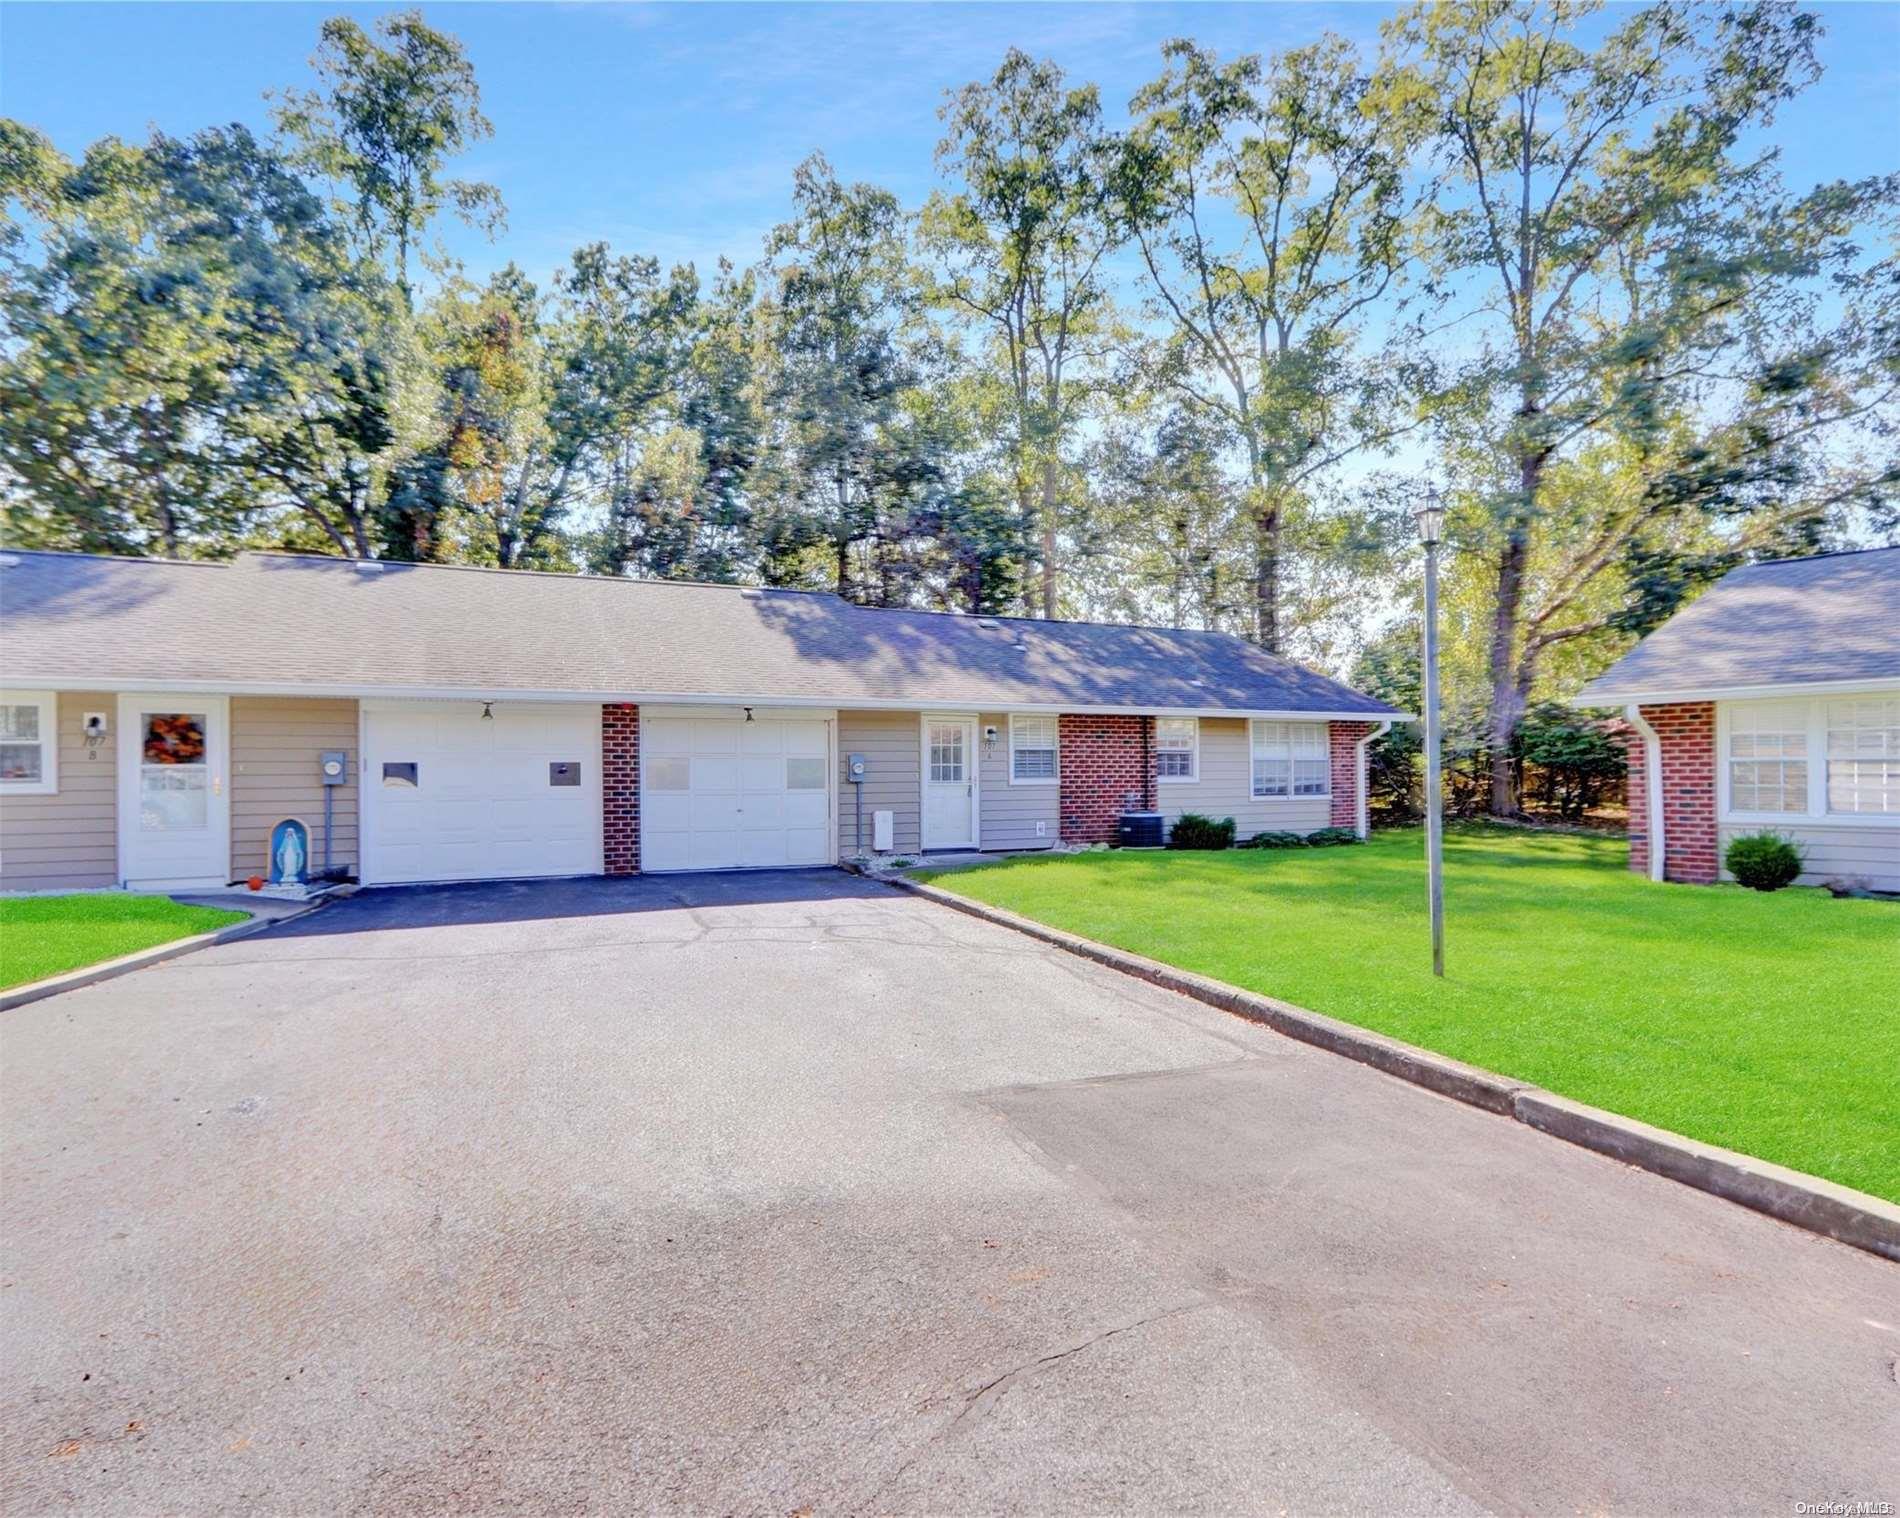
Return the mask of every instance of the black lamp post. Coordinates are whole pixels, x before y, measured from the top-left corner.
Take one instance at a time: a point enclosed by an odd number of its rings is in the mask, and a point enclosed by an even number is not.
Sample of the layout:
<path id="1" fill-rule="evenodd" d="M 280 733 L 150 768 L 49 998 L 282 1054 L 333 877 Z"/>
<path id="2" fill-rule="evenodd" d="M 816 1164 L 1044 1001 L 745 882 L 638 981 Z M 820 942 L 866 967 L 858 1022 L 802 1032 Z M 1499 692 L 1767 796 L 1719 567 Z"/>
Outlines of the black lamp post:
<path id="1" fill-rule="evenodd" d="M 1428 887 L 1434 976 L 1444 977 L 1443 930 L 1441 748 L 1438 661 L 1438 548 L 1442 539 L 1445 512 L 1435 487 L 1428 487 L 1424 502 L 1415 513 L 1419 537 L 1425 551 L 1425 599 L 1423 643 L 1424 733 L 1426 832 L 1428 859 Z"/>

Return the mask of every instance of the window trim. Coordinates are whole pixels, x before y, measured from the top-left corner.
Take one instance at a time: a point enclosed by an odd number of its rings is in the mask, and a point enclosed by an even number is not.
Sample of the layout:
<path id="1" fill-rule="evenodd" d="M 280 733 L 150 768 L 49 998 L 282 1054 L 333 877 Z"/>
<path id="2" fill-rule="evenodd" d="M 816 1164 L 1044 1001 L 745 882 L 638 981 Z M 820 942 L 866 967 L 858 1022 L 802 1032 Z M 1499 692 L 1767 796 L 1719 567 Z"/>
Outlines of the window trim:
<path id="1" fill-rule="evenodd" d="M 1850 829 L 1900 829 L 1900 813 L 1866 813 L 1828 810 L 1827 799 L 1827 707 L 1831 702 L 1854 699 L 1861 694 L 1878 699 L 1886 694 L 1881 691 L 1832 690 L 1824 694 L 1808 696 L 1761 697 L 1743 701 L 1716 701 L 1715 745 L 1716 819 L 1718 826 L 1737 829 L 1787 827 Z M 1807 809 L 1802 812 L 1736 811 L 1732 805 L 1730 741 L 1736 709 L 1764 705 L 1786 705 L 1806 702 Z"/>
<path id="2" fill-rule="evenodd" d="M 1330 722 L 1326 720 L 1249 718 L 1247 726 L 1247 749 L 1248 793 L 1251 800 L 1277 804 L 1328 801 L 1332 797 L 1331 776 L 1332 768 Z M 1287 758 L 1288 766 L 1288 792 L 1283 796 L 1257 790 L 1254 768 L 1257 756 L 1257 732 L 1261 725 L 1314 728 L 1320 732 L 1320 752 L 1323 764 L 1324 790 L 1300 794 L 1297 789 L 1296 757 L 1289 742 Z"/>
<path id="3" fill-rule="evenodd" d="M 1008 784 L 1013 787 L 1045 787 L 1059 785 L 1061 770 L 1061 746 L 1059 717 L 1049 714 L 1011 712 L 1009 716 L 1009 726 L 1006 757 Z M 1048 748 L 1053 757 L 1053 772 L 1047 776 L 1018 777 L 1016 767 L 1018 723 L 1024 721 L 1047 722 L 1055 740 Z M 1040 752 L 1043 745 L 1035 745 L 1034 750 Z"/>
<path id="4" fill-rule="evenodd" d="M 1180 717 L 1162 716 L 1155 719 L 1155 748 L 1156 760 L 1155 779 L 1157 784 L 1198 784 L 1200 780 L 1199 765 L 1200 729 L 1198 717 Z M 1160 739 L 1161 724 L 1171 722 L 1188 723 L 1192 740 L 1188 749 L 1190 769 L 1187 775 L 1163 775 L 1159 769 Z"/>
<path id="5" fill-rule="evenodd" d="M 41 777 L 35 781 L 9 781 L 0 779 L 0 795 L 13 796 L 58 795 L 59 721 L 59 701 L 57 692 L 41 690 L 0 689 L 0 705 L 32 705 L 38 708 L 40 733 L 38 741 L 41 751 Z"/>

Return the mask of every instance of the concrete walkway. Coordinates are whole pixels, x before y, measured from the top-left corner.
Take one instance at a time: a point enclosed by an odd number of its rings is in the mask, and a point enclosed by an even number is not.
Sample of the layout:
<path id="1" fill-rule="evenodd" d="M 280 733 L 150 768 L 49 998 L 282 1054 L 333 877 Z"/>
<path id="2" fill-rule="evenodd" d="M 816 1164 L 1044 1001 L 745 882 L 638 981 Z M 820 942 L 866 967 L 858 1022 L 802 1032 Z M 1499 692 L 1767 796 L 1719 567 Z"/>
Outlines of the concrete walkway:
<path id="1" fill-rule="evenodd" d="M 1592 1155 L 885 887 L 826 873 L 372 891 L 253 937 L 0 1017 L 0 1511 L 112 1513 L 665 1510 L 712 1512 L 1791 1512 L 1796 1501 L 1900 1500 L 1900 1269 Z"/>

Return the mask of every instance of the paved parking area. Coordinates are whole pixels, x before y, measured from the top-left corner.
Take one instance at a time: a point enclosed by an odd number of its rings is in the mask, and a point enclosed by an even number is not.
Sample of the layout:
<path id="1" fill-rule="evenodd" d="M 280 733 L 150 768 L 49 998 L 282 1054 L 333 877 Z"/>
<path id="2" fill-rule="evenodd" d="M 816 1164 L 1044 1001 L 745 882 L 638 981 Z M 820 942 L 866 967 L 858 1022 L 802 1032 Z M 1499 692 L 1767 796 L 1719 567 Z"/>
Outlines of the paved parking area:
<path id="1" fill-rule="evenodd" d="M 0 1016 L 0 1510 L 11 1513 L 514 1511 L 893 1512 L 1793 1512 L 1796 1501 L 1900 1500 L 1900 1269 L 1436 1097 L 964 916 L 837 873 L 784 874 L 373 891 L 252 938 Z"/>

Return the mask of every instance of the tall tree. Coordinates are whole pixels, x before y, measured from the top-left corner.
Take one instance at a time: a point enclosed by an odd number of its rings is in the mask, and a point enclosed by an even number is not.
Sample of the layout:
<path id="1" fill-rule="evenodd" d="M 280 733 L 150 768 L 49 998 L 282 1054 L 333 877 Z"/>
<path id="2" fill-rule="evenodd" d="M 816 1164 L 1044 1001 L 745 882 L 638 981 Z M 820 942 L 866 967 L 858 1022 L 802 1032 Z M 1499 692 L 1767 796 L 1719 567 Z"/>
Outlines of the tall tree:
<path id="1" fill-rule="evenodd" d="M 907 259 L 904 218 L 895 197 L 873 185 L 841 183 L 821 155 L 799 166 L 794 185 L 794 218 L 776 229 L 768 242 L 772 288 L 766 317 L 776 371 L 769 384 L 768 405 L 773 427 L 770 461 L 755 482 L 766 579 L 775 583 L 826 582 L 847 598 L 875 604 L 904 604 L 910 586 L 905 547 L 920 531 L 919 500 L 943 482 L 929 427 L 919 427 L 903 403 L 922 377 L 912 338 L 918 299 L 917 281 Z"/>
<path id="2" fill-rule="evenodd" d="M 1264 648 L 1280 649 L 1287 636 L 1283 559 L 1285 530 L 1318 481 L 1352 455 L 1387 446 L 1419 423 L 1413 396 L 1424 386 L 1395 317 L 1393 296 L 1405 256 L 1407 151 L 1413 111 L 1368 108 L 1371 84 L 1349 44 L 1333 37 L 1264 61 L 1250 54 L 1226 64 L 1188 40 L 1166 45 L 1167 71 L 1134 99 L 1135 120 L 1116 177 L 1117 194 L 1141 258 L 1153 314 L 1170 329 L 1170 350 L 1163 375 L 1183 397 L 1221 423 L 1245 470 L 1244 505 L 1253 533 L 1253 636 Z"/>
<path id="3" fill-rule="evenodd" d="M 386 391 L 375 342 L 376 274 L 356 261 L 325 207 L 282 160 L 240 127 L 207 131 L 185 142 L 158 135 L 142 149 L 107 138 L 70 166 L 34 134 L 4 127 L 7 200 L 30 218 L 29 229 L 10 221 L 0 255 L 0 303 L 7 339 L 0 357 L 0 456 L 8 476 L 10 532 L 57 546 L 175 555 L 228 552 L 248 524 L 273 512 L 295 512 L 339 552 L 368 554 L 373 548 L 369 493 L 373 459 L 390 441 Z"/>
<path id="4" fill-rule="evenodd" d="M 1065 453 L 1081 428 L 1081 401 L 1089 394 L 1114 323 L 1107 260 L 1121 238 L 1107 191 L 1109 144 L 1094 86 L 1069 88 L 1059 67 L 1011 48 L 989 83 L 972 83 L 952 93 L 942 113 L 947 128 L 937 161 L 958 179 L 959 188 L 933 195 L 921 218 L 925 244 L 942 264 L 936 297 L 980 326 L 1001 368 L 1011 405 L 1012 473 L 1022 517 L 1041 524 L 1040 609 L 1044 618 L 1058 615 L 1061 497 Z"/>
<path id="5" fill-rule="evenodd" d="M 1511 757 L 1513 737 L 1545 650 L 1605 625 L 1606 612 L 1578 615 L 1581 596 L 1634 545 L 1657 506 L 1721 493 L 1723 468 L 1695 429 L 1712 392 L 1697 381 L 1727 363 L 1727 379 L 1767 395 L 1732 364 L 1738 355 L 1776 367 L 1777 336 L 1756 324 L 1774 305 L 1776 283 L 1817 272 L 1830 240 L 1843 255 L 1842 218 L 1791 229 L 1771 174 L 1772 154 L 1747 151 L 1748 134 L 1770 123 L 1776 106 L 1815 78 L 1813 16 L 1780 5 L 1706 9 L 1669 2 L 1618 15 L 1593 46 L 1580 39 L 1598 7 L 1569 0 L 1473 0 L 1455 5 L 1416 5 L 1387 28 L 1397 60 L 1385 73 L 1382 102 L 1432 113 L 1446 175 L 1429 233 L 1436 276 L 1463 294 L 1490 329 L 1460 380 L 1460 402 L 1491 455 L 1472 478 L 1481 511 L 1466 521 L 1472 544 L 1490 557 L 1494 586 L 1488 648 L 1490 809 L 1504 816 L 1518 811 Z M 1614 438 L 1638 456 L 1624 496 L 1596 508 L 1572 492 L 1556 511 L 1552 490 L 1561 462 Z M 1528 599 L 1540 574 L 1549 590 L 1541 606 Z M 1540 554 L 1563 545 L 1559 564 L 1540 564 Z M 1753 431 L 1745 407 L 1738 436 Z"/>
<path id="6" fill-rule="evenodd" d="M 475 73 L 459 40 L 427 25 L 418 9 L 378 17 L 373 35 L 347 16 L 324 21 L 312 64 L 322 81 L 320 90 L 283 92 L 277 111 L 278 126 L 297 144 L 310 167 L 338 185 L 372 256 L 392 258 L 395 281 L 406 306 L 413 304 L 411 260 L 436 217 L 449 206 L 473 224 L 492 230 L 504 216 L 499 192 L 490 184 L 444 176 L 446 163 L 493 131 L 482 111 Z"/>

